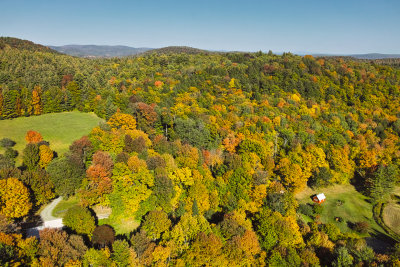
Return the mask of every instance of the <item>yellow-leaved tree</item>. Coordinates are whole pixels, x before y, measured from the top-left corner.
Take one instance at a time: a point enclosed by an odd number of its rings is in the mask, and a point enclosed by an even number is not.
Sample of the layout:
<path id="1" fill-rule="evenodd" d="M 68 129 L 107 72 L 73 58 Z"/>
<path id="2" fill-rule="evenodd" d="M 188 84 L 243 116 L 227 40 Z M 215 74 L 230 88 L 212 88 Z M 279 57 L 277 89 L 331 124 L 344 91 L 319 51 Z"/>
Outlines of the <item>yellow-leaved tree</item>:
<path id="1" fill-rule="evenodd" d="M 17 218 L 25 216 L 29 212 L 32 207 L 32 203 L 30 201 L 29 190 L 25 187 L 23 183 L 16 178 L 9 178 L 0 180 L 0 213 L 10 218 Z"/>
<path id="2" fill-rule="evenodd" d="M 136 129 L 136 122 L 135 118 L 131 115 L 118 112 L 113 115 L 110 118 L 108 122 L 111 128 L 115 129 L 134 130 Z"/>
<path id="3" fill-rule="evenodd" d="M 41 145 L 39 148 L 39 157 L 40 155 L 39 166 L 42 168 L 46 168 L 49 163 L 50 163 L 53 158 L 53 151 L 48 147 L 50 146 L 45 145 Z"/>

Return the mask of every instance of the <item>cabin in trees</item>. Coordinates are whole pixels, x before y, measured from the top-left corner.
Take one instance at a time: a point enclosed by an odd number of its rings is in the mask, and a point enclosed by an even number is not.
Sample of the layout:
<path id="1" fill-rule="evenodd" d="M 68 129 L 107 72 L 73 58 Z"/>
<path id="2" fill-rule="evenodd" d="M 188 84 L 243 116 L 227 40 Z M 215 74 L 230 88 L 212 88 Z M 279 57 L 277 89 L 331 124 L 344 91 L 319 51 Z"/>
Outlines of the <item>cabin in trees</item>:
<path id="1" fill-rule="evenodd" d="M 319 203 L 320 204 L 325 201 L 326 197 L 325 197 L 324 193 L 322 193 L 315 195 L 313 198 L 313 202 Z"/>

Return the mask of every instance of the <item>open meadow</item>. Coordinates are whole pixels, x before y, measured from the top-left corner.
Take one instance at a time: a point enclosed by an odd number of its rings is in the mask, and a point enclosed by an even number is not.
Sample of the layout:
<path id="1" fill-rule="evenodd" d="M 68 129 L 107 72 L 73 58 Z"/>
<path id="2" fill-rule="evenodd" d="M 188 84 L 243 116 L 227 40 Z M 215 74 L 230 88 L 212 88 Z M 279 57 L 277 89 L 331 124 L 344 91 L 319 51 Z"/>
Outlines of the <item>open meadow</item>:
<path id="1" fill-rule="evenodd" d="M 351 223 L 362 222 L 367 222 L 369 225 L 369 234 L 374 234 L 385 233 L 383 229 L 376 223 L 373 217 L 373 205 L 369 202 L 367 197 L 358 192 L 352 185 L 336 185 L 328 187 L 314 190 L 309 188 L 297 194 L 296 197 L 300 204 L 311 204 L 313 203 L 310 196 L 319 193 L 324 193 L 326 197 L 326 201 L 321 204 L 323 208 L 320 219 L 324 223 L 332 223 L 339 227 L 342 232 L 350 232 L 352 231 L 350 227 Z M 341 218 L 341 221 L 337 221 L 336 218 Z"/>
<path id="2" fill-rule="evenodd" d="M 0 139 L 5 138 L 9 138 L 16 142 L 14 149 L 18 151 L 19 155 L 17 159 L 17 164 L 22 162 L 22 152 L 26 144 L 25 137 L 27 131 L 32 130 L 39 132 L 43 137 L 44 140 L 50 142 L 50 148 L 61 155 L 67 151 L 72 142 L 89 133 L 93 127 L 97 126 L 102 119 L 98 117 L 93 113 L 84 113 L 76 111 L 48 114 L 38 116 L 24 117 L 0 121 Z"/>

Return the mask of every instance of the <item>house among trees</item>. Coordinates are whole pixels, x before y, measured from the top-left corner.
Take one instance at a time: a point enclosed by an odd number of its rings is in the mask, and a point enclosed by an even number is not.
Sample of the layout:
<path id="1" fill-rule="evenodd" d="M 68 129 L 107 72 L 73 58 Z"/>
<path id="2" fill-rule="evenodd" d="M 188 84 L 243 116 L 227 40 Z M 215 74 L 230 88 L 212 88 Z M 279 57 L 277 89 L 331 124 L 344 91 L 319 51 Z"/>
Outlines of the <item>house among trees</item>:
<path id="1" fill-rule="evenodd" d="M 324 194 L 322 193 L 318 194 L 313 197 L 313 202 L 319 203 L 319 204 L 325 201 L 326 198 Z"/>

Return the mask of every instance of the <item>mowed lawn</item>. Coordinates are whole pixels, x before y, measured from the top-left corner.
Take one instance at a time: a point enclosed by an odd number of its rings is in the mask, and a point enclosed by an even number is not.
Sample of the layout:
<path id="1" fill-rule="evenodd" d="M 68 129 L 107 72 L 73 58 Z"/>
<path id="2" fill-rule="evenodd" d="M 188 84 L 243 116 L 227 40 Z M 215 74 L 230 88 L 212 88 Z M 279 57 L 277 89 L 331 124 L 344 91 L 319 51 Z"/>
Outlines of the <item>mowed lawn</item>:
<path id="1" fill-rule="evenodd" d="M 394 191 L 393 197 L 392 198 L 385 206 L 383 212 L 383 220 L 386 225 L 387 226 L 398 235 L 400 236 L 400 187 L 397 187 Z"/>
<path id="2" fill-rule="evenodd" d="M 372 205 L 365 196 L 360 193 L 351 185 L 336 185 L 315 190 L 308 188 L 296 195 L 296 197 L 300 204 L 313 203 L 310 197 L 311 196 L 318 193 L 324 193 L 326 197 L 326 201 L 321 204 L 324 208 L 320 218 L 323 223 L 332 223 L 338 226 L 342 232 L 349 232 L 353 231 L 349 227 L 348 222 L 352 223 L 364 221 L 370 225 L 370 234 L 374 234 L 385 233 L 383 229 L 376 223 L 373 217 Z M 334 219 L 339 216 L 343 219 L 340 223 Z M 341 200 L 344 204 L 338 204 Z"/>
<path id="3" fill-rule="evenodd" d="M 78 139 L 85 135 L 89 134 L 92 128 L 98 125 L 102 119 L 98 117 L 93 113 L 84 113 L 76 111 L 70 112 L 56 113 L 27 117 L 23 117 L 7 120 L 0 120 L 0 139 L 5 138 L 10 138 L 16 142 L 14 149 L 20 153 L 17 162 L 21 163 L 23 149 L 26 145 L 25 136 L 27 131 L 31 130 L 38 131 L 42 135 L 44 140 L 50 142 L 50 148 L 55 151 L 60 155 L 66 152 L 73 141 Z M 4 153 L 3 149 L 0 153 Z"/>

